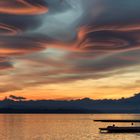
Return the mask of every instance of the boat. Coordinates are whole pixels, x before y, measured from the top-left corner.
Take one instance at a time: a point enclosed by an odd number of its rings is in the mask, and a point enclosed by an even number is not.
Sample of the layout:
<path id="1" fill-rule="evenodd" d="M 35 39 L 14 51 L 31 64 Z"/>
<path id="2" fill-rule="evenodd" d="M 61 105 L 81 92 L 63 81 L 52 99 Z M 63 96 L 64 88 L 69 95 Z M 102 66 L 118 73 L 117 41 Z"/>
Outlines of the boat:
<path id="1" fill-rule="evenodd" d="M 140 120 L 111 120 L 107 119 L 109 120 L 93 120 L 96 122 L 113 122 L 126 123 L 130 122 L 133 123 L 140 123 Z"/>
<path id="2" fill-rule="evenodd" d="M 105 132 L 108 133 L 140 133 L 140 127 L 135 126 L 129 127 L 121 127 L 113 126 L 109 126 L 106 128 L 99 128 L 101 133 Z"/>

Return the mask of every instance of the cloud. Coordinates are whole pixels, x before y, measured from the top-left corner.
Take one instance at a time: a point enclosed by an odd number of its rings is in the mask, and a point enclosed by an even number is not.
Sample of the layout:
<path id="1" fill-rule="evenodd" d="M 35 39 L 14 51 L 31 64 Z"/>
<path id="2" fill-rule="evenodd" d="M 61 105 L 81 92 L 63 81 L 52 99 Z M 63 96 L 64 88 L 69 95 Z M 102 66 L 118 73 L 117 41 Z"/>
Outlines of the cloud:
<path id="1" fill-rule="evenodd" d="M 1 0 L 0 3 L 1 7 L 0 9 L 0 13 L 6 14 L 23 15 L 31 15 L 45 13 L 48 11 L 47 5 L 46 5 L 45 1 L 41 1 L 37 0 L 36 1 L 30 0 L 12 0 L 14 1 L 8 0 Z"/>
<path id="2" fill-rule="evenodd" d="M 12 64 L 9 60 L 4 57 L 0 57 L 0 70 L 4 71 L 5 70 L 9 70 L 13 69 L 13 65 Z"/>
<path id="3" fill-rule="evenodd" d="M 25 97 L 19 96 L 10 95 L 9 98 L 14 100 L 18 100 L 21 101 L 27 99 Z"/>
<path id="4" fill-rule="evenodd" d="M 25 37 L 19 36 L 21 37 L 17 37 L 13 36 L 15 37 L 1 37 L 0 46 L 0 52 L 1 56 L 8 56 L 13 55 L 24 54 L 31 53 L 37 51 L 43 50 L 44 48 L 43 44 L 40 42 L 36 40 L 30 39 Z"/>
<path id="5" fill-rule="evenodd" d="M 118 70 L 120 70 L 137 65 L 139 65 L 140 39 L 140 25 L 139 14 L 140 2 L 137 0 L 120 0 L 116 1 L 108 0 L 104 1 L 104 0 L 53 0 L 15 0 L 11 2 L 10 0 L 0 0 L 0 52 L 0 70 L 5 70 L 8 77 L 9 77 L 5 82 L 9 81 L 6 85 L 12 85 L 12 80 L 15 83 L 19 82 L 15 89 L 22 89 L 31 86 L 43 84 L 66 82 L 71 82 L 77 80 L 82 80 L 90 78 L 95 79 L 102 78 L 116 74 Z M 10 86 L 12 91 L 13 88 Z M 5 89 L 5 87 L 1 89 Z"/>

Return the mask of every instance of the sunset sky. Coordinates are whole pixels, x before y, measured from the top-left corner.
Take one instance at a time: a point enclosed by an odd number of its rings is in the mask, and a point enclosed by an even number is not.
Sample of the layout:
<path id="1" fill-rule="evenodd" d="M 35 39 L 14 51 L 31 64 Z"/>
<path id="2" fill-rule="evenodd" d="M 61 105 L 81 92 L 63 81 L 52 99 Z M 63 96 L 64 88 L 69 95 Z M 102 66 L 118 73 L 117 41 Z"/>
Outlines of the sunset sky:
<path id="1" fill-rule="evenodd" d="M 24 96 L 30 99 L 74 99 L 87 97 L 95 99 L 128 97 L 140 91 L 140 0 L 0 0 L 0 98 L 10 95 Z"/>

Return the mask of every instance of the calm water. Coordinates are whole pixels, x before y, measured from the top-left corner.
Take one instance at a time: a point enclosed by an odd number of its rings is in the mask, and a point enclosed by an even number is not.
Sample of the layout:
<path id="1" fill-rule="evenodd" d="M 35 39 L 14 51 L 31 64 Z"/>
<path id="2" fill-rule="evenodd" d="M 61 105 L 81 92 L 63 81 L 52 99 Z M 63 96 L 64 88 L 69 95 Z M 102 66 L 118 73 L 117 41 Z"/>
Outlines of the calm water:
<path id="1" fill-rule="evenodd" d="M 106 115 L 9 115 L 3 114 L 5 115 L 0 115 L 0 140 L 140 140 L 140 134 L 100 134 L 98 130 L 99 127 L 104 127 L 108 125 L 112 125 L 113 124 L 105 123 L 96 123 L 92 121 L 95 119 L 140 119 L 140 115 L 118 115 L 110 115 L 112 114 Z M 129 123 L 127 124 L 122 124 L 125 125 L 130 125 Z M 116 124 L 119 125 L 123 125 L 121 124 Z"/>

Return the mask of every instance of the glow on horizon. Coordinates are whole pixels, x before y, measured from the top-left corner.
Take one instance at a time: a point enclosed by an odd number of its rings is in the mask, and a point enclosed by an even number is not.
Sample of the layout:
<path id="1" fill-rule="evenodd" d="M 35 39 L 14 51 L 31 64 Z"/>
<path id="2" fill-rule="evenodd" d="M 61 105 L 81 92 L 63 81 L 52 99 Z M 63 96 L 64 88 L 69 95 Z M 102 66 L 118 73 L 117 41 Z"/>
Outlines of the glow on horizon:
<path id="1" fill-rule="evenodd" d="M 55 84 L 44 85 L 35 87 L 31 87 L 26 89 L 13 92 L 8 92 L 5 94 L 0 96 L 1 99 L 3 99 L 5 95 L 6 96 L 13 94 L 14 95 L 26 97 L 28 99 L 67 99 L 79 99 L 87 97 L 93 99 L 118 99 L 124 97 L 129 97 L 134 95 L 132 94 L 138 93 L 140 84 L 135 82 L 138 77 L 138 73 L 134 72 L 130 72 L 129 74 L 123 73 L 125 74 L 116 75 L 112 77 L 95 80 L 89 79 L 85 80 L 81 80 L 74 82 L 63 83 Z"/>

